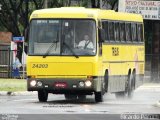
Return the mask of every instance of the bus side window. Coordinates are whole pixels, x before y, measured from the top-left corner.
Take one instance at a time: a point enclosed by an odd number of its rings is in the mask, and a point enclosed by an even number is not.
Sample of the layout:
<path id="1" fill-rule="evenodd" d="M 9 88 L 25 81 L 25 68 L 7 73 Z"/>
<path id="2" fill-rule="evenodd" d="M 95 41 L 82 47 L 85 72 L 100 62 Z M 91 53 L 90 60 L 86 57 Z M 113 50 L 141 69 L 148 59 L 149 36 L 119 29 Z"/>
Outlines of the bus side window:
<path id="1" fill-rule="evenodd" d="M 143 27 L 142 26 L 144 25 L 140 24 L 137 24 L 137 28 L 138 40 L 139 42 L 143 42 Z"/>
<path id="2" fill-rule="evenodd" d="M 119 28 L 119 22 L 115 22 L 115 31 L 114 29 L 115 39 L 118 43 L 120 39 L 120 35 L 119 31 L 120 33 Z"/>
<path id="3" fill-rule="evenodd" d="M 125 23 L 120 23 L 120 40 L 124 42 L 126 40 L 125 37 Z"/>
<path id="4" fill-rule="evenodd" d="M 126 41 L 131 42 L 131 23 L 127 23 L 125 24 L 126 32 Z"/>
<path id="5" fill-rule="evenodd" d="M 105 33 L 105 41 L 109 41 L 108 34 L 108 21 L 102 21 L 102 28 L 104 29 Z"/>
<path id="6" fill-rule="evenodd" d="M 109 34 L 109 39 L 110 41 L 114 41 L 115 40 L 114 35 L 114 22 L 109 22 L 108 26 L 109 24 L 108 28 L 109 26 L 108 30 Z"/>
<path id="7" fill-rule="evenodd" d="M 132 23 L 131 26 L 131 30 L 132 40 L 133 42 L 137 42 L 137 32 L 136 23 Z"/>

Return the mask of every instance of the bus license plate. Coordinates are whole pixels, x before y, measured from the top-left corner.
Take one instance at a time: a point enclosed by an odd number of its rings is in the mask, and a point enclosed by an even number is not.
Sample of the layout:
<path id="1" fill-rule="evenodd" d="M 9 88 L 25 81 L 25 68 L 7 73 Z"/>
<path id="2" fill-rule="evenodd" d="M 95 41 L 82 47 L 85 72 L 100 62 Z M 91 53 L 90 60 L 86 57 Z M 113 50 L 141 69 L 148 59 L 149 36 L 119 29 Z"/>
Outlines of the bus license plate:
<path id="1" fill-rule="evenodd" d="M 67 83 L 63 82 L 56 82 L 54 85 L 54 87 L 59 88 L 66 88 L 67 87 Z"/>

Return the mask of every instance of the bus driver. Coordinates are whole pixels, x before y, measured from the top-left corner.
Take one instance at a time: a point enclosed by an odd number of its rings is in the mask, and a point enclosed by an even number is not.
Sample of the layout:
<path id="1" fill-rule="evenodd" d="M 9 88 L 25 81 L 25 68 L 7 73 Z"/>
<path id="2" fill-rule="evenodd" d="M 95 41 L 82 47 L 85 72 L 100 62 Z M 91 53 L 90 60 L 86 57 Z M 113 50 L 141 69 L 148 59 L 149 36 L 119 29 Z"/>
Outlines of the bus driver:
<path id="1" fill-rule="evenodd" d="M 92 41 L 90 40 L 88 35 L 84 35 L 84 40 L 80 41 L 78 45 L 78 48 L 85 49 L 94 49 L 94 47 Z"/>

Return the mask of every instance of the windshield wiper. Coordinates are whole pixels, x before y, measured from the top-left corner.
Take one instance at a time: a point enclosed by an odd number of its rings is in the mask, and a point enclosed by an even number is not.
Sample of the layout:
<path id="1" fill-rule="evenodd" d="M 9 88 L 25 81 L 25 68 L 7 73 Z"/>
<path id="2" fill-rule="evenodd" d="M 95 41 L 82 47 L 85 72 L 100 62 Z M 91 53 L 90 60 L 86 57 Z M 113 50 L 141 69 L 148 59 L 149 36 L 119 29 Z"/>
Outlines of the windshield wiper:
<path id="1" fill-rule="evenodd" d="M 58 41 L 53 41 L 53 42 L 49 48 L 48 48 L 46 52 L 43 56 L 43 58 L 46 58 L 46 55 L 47 57 L 49 53 L 55 44 L 56 44 L 56 46 Z"/>
<path id="2" fill-rule="evenodd" d="M 78 54 L 77 56 L 76 54 L 70 46 L 66 43 L 65 42 L 64 40 L 63 43 L 72 53 L 76 58 L 79 58 Z"/>

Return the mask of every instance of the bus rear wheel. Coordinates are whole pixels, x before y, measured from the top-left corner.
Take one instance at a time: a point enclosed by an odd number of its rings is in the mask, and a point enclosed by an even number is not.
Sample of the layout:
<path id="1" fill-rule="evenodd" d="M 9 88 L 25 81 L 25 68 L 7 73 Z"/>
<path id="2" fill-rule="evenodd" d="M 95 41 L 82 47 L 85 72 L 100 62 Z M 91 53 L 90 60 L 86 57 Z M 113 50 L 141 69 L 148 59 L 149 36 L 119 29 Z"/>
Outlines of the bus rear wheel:
<path id="1" fill-rule="evenodd" d="M 41 90 L 39 91 L 38 92 L 38 98 L 40 102 L 46 102 L 48 98 L 48 92 L 44 91 L 45 90 Z"/>
<path id="2" fill-rule="evenodd" d="M 135 86 L 134 87 L 135 77 L 135 72 L 133 72 L 133 73 L 128 75 L 128 80 L 126 90 L 121 92 L 116 92 L 115 94 L 116 98 L 119 98 L 117 99 L 122 98 L 128 97 L 126 98 L 132 98 Z"/>
<path id="3" fill-rule="evenodd" d="M 103 93 L 101 92 L 95 92 L 95 102 L 103 102 Z"/>
<path id="4" fill-rule="evenodd" d="M 108 92 L 108 70 L 106 70 L 104 77 L 105 88 L 105 92 Z"/>
<path id="5" fill-rule="evenodd" d="M 128 86 L 127 93 L 128 98 L 132 98 L 133 96 L 134 88 L 135 88 L 134 84 L 135 80 L 135 72 L 133 72 L 132 75 L 129 76 Z"/>

